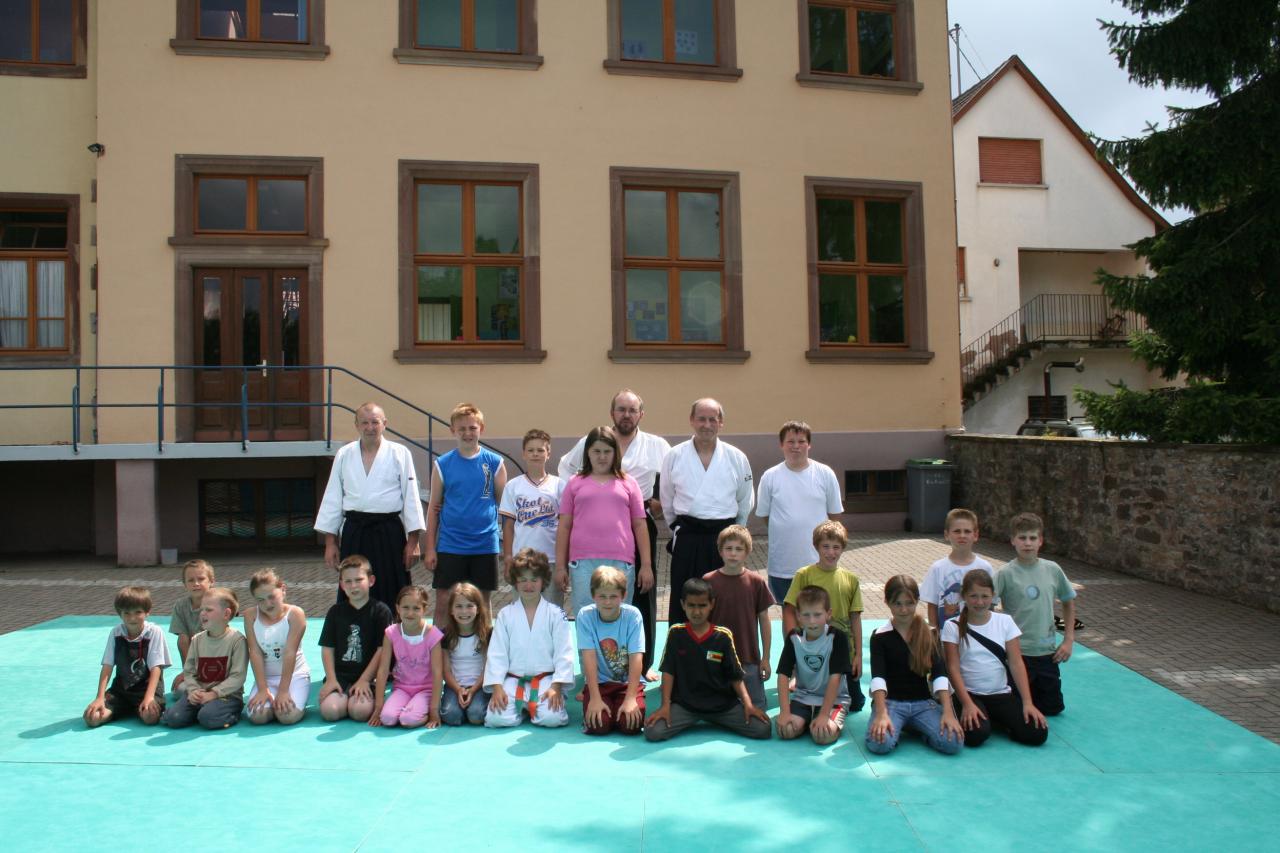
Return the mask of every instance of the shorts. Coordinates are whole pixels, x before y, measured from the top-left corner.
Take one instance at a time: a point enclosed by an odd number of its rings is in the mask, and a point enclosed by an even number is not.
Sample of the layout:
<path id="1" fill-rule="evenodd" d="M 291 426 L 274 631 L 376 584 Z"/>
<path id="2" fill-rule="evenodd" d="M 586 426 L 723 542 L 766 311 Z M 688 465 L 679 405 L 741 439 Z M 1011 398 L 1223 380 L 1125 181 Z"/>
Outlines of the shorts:
<path id="1" fill-rule="evenodd" d="M 118 692 L 108 687 L 104 697 L 104 704 L 115 720 L 138 716 L 140 706 L 143 696 L 143 692 Z M 162 689 L 158 689 L 153 698 L 162 713 L 165 709 L 165 697 Z"/>
<path id="2" fill-rule="evenodd" d="M 803 719 L 808 728 L 818 717 L 822 706 L 811 705 L 792 699 L 789 706 L 790 713 Z M 839 730 L 843 730 L 847 710 L 844 706 L 837 704 L 831 708 L 830 718 L 836 725 Z"/>
<path id="3" fill-rule="evenodd" d="M 437 556 L 437 564 L 433 575 L 432 588 L 437 590 L 448 589 L 457 583 L 467 581 L 483 591 L 494 591 L 497 587 L 499 554 L 486 554 L 468 555 L 439 552 Z"/>

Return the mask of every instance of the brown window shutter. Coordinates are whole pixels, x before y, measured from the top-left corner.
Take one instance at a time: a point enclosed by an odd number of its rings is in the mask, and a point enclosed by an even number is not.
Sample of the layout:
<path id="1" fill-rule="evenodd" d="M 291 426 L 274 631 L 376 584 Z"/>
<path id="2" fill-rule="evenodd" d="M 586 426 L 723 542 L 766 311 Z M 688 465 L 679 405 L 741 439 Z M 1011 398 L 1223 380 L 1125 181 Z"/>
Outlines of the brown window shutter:
<path id="1" fill-rule="evenodd" d="M 1041 140 L 1035 139 L 979 138 L 979 151 L 980 181 L 984 183 L 1042 184 L 1041 151 Z"/>
<path id="2" fill-rule="evenodd" d="M 965 247 L 959 246 L 957 249 L 957 280 L 959 285 L 963 288 L 966 283 L 966 262 Z"/>

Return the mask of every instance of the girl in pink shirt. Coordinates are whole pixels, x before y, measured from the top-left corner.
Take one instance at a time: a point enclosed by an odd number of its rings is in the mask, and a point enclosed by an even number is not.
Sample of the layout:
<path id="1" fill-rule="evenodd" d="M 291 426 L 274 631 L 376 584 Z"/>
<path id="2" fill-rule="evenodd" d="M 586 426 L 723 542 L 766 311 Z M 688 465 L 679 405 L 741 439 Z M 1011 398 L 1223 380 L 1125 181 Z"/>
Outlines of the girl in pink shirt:
<path id="1" fill-rule="evenodd" d="M 429 601 L 427 589 L 417 585 L 404 587 L 396 598 L 397 622 L 386 629 L 374 692 L 376 703 L 369 721 L 370 726 L 393 726 L 416 727 L 425 724 L 428 729 L 440 726 L 439 706 L 441 691 L 443 655 L 440 643 L 443 638 L 441 631 L 425 622 Z M 389 697 L 385 692 L 394 657 L 394 687 Z"/>

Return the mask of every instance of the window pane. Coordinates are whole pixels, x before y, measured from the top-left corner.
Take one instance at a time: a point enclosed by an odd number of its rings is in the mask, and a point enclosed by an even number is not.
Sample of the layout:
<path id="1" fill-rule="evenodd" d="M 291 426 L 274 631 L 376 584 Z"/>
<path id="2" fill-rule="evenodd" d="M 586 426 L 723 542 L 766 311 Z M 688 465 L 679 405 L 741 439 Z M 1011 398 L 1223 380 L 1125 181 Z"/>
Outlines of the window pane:
<path id="1" fill-rule="evenodd" d="M 65 325 L 65 298 L 66 294 L 64 279 L 65 263 L 61 261 L 38 261 L 37 266 L 37 317 L 41 318 L 37 325 L 37 346 L 47 348 L 60 349 L 66 346 Z"/>
<path id="2" fill-rule="evenodd" d="M 625 212 L 626 246 L 625 255 L 635 257 L 664 257 L 668 256 L 667 237 L 666 191 L 636 190 L 625 190 Z"/>
<path id="3" fill-rule="evenodd" d="M 475 267 L 476 284 L 477 338 L 481 340 L 516 341 L 520 339 L 520 308 L 519 304 L 520 286 L 520 272 L 518 267 Z"/>
<path id="4" fill-rule="evenodd" d="M 809 11 L 810 67 L 812 71 L 839 73 L 848 73 L 849 68 L 846 23 L 846 12 L 842 9 L 810 5 Z"/>
<path id="5" fill-rule="evenodd" d="M 627 339 L 634 342 L 666 342 L 669 338 L 668 279 L 666 270 L 628 270 L 626 274 L 626 295 Z"/>
<path id="6" fill-rule="evenodd" d="M 433 342 L 462 340 L 462 269 L 458 267 L 424 266 L 418 268 L 418 341 Z"/>
<path id="7" fill-rule="evenodd" d="M 851 495 L 856 494 L 869 494 L 869 476 L 870 472 L 864 471 L 846 471 L 846 493 Z"/>
<path id="8" fill-rule="evenodd" d="M 243 278 L 241 284 L 242 308 L 242 365 L 259 365 L 262 360 L 261 335 L 262 309 L 262 279 L 256 276 Z"/>
<path id="9" fill-rule="evenodd" d="M 822 261 L 856 261 L 855 202 L 851 199 L 817 198 L 816 204 L 818 239 L 818 259 Z"/>
<path id="10" fill-rule="evenodd" d="M 0 211 L 0 249 L 62 249 L 66 247 L 68 213 L 66 211 L 45 210 L 41 211 Z"/>
<path id="11" fill-rule="evenodd" d="M 39 61 L 51 63 L 70 63 L 74 61 L 73 51 L 72 0 L 40 0 L 39 39 Z"/>
<path id="12" fill-rule="evenodd" d="M 445 48 L 462 48 L 461 0 L 418 0 L 417 31 L 417 44 L 424 47 Z"/>
<path id="13" fill-rule="evenodd" d="M 28 264 L 24 261 L 0 261 L 0 348 L 25 348 L 27 344 L 28 288 Z"/>
<path id="14" fill-rule="evenodd" d="M 869 76 L 878 76 L 893 77 L 895 73 L 893 50 L 893 15 L 889 13 L 859 11 L 857 20 L 858 24 L 859 54 L 859 74 Z"/>
<path id="15" fill-rule="evenodd" d="M 203 354 L 201 364 L 209 366 L 221 365 L 221 279 L 216 277 L 203 277 L 202 284 Z"/>
<path id="16" fill-rule="evenodd" d="M 518 39 L 518 17 L 517 0 L 475 0 L 474 42 L 476 50 L 517 52 L 519 48 Z"/>
<path id="17" fill-rule="evenodd" d="M 259 231 L 305 232 L 306 228 L 306 182 L 302 180 L 276 180 L 258 179 L 257 184 L 257 193 L 258 215 L 257 227 Z"/>
<path id="18" fill-rule="evenodd" d="M 246 22 L 247 17 L 246 8 L 247 0 L 199 0 L 199 28 L 198 37 L 220 39 L 243 39 L 247 37 Z"/>
<path id="19" fill-rule="evenodd" d="M 720 236 L 720 199 L 718 193 L 693 192 L 679 192 L 678 197 L 679 237 L 679 256 L 685 258 L 717 258 L 721 257 Z"/>
<path id="20" fill-rule="evenodd" d="M 198 193 L 197 230 L 223 230 L 242 231 L 247 229 L 247 180 L 242 178 L 200 178 L 197 185 Z"/>
<path id="21" fill-rule="evenodd" d="M 53 320 L 38 320 L 37 325 L 37 347 L 52 349 L 65 349 L 65 322 L 62 318 Z"/>
<path id="22" fill-rule="evenodd" d="M 856 276 L 848 275 L 819 274 L 819 341 L 825 343 L 853 344 L 858 342 L 857 333 L 857 289 Z"/>
<path id="23" fill-rule="evenodd" d="M 462 185 L 419 184 L 417 188 L 418 193 L 417 252 L 429 254 L 462 254 Z"/>
<path id="24" fill-rule="evenodd" d="M 621 58 L 631 60 L 648 60 L 661 61 L 663 57 L 663 29 L 662 12 L 663 0 L 622 0 L 621 9 Z"/>
<path id="25" fill-rule="evenodd" d="M 682 341 L 694 343 L 721 343 L 723 335 L 721 274 L 717 271 L 680 271 L 681 327 Z"/>
<path id="26" fill-rule="evenodd" d="M 0 0 L 0 21 L 4 21 L 4 26 L 0 27 L 0 59 L 7 60 L 28 61 L 32 60 L 31 29 L 31 0 Z M 16 346 L 6 342 L 3 346 Z"/>
<path id="27" fill-rule="evenodd" d="M 300 364 L 300 323 L 302 295 L 299 279 L 295 276 L 285 276 L 280 279 L 281 305 L 280 330 L 281 364 L 291 366 Z"/>
<path id="28" fill-rule="evenodd" d="M 304 42 L 308 41 L 307 22 L 308 0 L 260 0 L 261 17 L 260 36 L 263 41 L 281 41 Z"/>
<path id="29" fill-rule="evenodd" d="M 901 276 L 874 276 L 868 276 L 869 330 L 871 343 L 905 343 L 904 282 Z"/>
<path id="30" fill-rule="evenodd" d="M 481 185 L 474 188 L 475 218 L 475 238 L 474 252 L 481 253 L 519 254 L 520 250 L 520 189 L 513 186 L 489 186 Z"/>
<path id="31" fill-rule="evenodd" d="M 866 221 L 868 262 L 873 263 L 903 263 L 901 203 L 892 201 L 875 201 L 867 200 L 864 206 Z"/>
<path id="32" fill-rule="evenodd" d="M 715 0 L 675 0 L 675 56 L 671 59 L 680 62 L 716 64 Z"/>

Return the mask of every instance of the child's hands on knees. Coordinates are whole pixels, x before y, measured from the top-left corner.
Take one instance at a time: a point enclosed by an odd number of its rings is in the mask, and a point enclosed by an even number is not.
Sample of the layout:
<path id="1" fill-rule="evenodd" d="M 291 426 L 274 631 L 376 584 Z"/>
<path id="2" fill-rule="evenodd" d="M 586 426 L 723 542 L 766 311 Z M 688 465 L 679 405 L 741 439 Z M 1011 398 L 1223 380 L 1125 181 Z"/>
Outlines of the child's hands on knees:
<path id="1" fill-rule="evenodd" d="M 639 707 L 637 699 L 633 698 L 629 698 L 624 700 L 619 709 L 619 718 L 629 725 L 635 726 L 640 724 L 643 720 L 642 714 Z"/>
<path id="2" fill-rule="evenodd" d="M 217 698 L 216 692 L 210 690 L 199 690 L 190 692 L 187 697 L 189 704 L 198 705 L 204 704 Z"/>
<path id="3" fill-rule="evenodd" d="M 803 727 L 803 721 L 801 717 L 788 712 L 784 712 L 779 714 L 777 721 L 780 736 L 785 739 L 790 739 L 799 735 Z"/>
<path id="4" fill-rule="evenodd" d="M 491 698 L 489 704 L 490 709 L 496 711 L 504 711 L 508 704 L 508 698 L 503 685 L 499 683 L 493 686 Z"/>
<path id="5" fill-rule="evenodd" d="M 321 702 L 329 695 L 333 693 L 342 693 L 340 686 L 335 680 L 326 679 L 323 683 L 318 698 Z"/>
<path id="6" fill-rule="evenodd" d="M 372 727 L 382 727 L 381 715 L 383 703 L 381 702 L 377 702 L 374 707 L 371 715 L 368 720 L 368 725 Z"/>
<path id="7" fill-rule="evenodd" d="M 586 720 L 589 725 L 595 727 L 602 726 L 608 714 L 608 708 L 603 699 L 598 697 L 589 700 L 585 715 Z"/>
<path id="8" fill-rule="evenodd" d="M 1028 724 L 1034 724 L 1038 728 L 1043 729 L 1047 729 L 1047 721 L 1043 714 L 1029 701 L 1025 701 L 1023 705 L 1023 713 L 1024 721 Z"/>
<path id="9" fill-rule="evenodd" d="M 564 697 L 559 684 L 553 683 L 551 687 L 546 691 L 545 695 L 547 706 L 554 711 L 561 711 L 564 707 Z"/>
<path id="10" fill-rule="evenodd" d="M 291 712 L 296 709 L 296 705 L 287 689 L 277 695 L 272 703 L 273 710 L 278 714 L 286 714 Z"/>
<path id="11" fill-rule="evenodd" d="M 972 700 L 966 697 L 962 704 L 962 710 L 960 719 L 963 729 L 968 730 L 977 729 L 980 725 L 982 720 L 987 718 L 987 714 L 980 709 Z"/>
<path id="12" fill-rule="evenodd" d="M 750 703 L 743 705 L 744 711 L 744 721 L 749 722 L 753 717 L 763 722 L 767 725 L 771 722 L 766 712 Z"/>
<path id="13" fill-rule="evenodd" d="M 353 683 L 348 691 L 350 699 L 373 699 L 373 694 L 369 681 L 362 679 Z"/>
<path id="14" fill-rule="evenodd" d="M 884 743 L 887 736 L 891 735 L 895 733 L 895 729 L 887 713 L 877 713 L 873 718 L 869 731 L 870 736 L 878 743 Z"/>
<path id="15" fill-rule="evenodd" d="M 438 710 L 433 708 L 430 712 L 425 723 L 425 728 L 430 729 L 436 729 L 441 725 L 441 721 Z"/>
<path id="16" fill-rule="evenodd" d="M 646 719 L 644 724 L 646 728 L 652 726 L 659 721 L 663 721 L 670 725 L 670 708 L 668 704 L 663 704 Z"/>
<path id="17" fill-rule="evenodd" d="M 260 689 L 253 698 L 249 704 L 250 713 L 259 711 L 265 707 L 272 707 L 276 698 L 266 689 Z"/>

